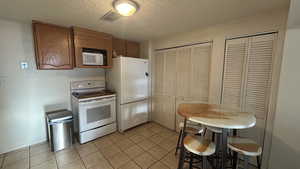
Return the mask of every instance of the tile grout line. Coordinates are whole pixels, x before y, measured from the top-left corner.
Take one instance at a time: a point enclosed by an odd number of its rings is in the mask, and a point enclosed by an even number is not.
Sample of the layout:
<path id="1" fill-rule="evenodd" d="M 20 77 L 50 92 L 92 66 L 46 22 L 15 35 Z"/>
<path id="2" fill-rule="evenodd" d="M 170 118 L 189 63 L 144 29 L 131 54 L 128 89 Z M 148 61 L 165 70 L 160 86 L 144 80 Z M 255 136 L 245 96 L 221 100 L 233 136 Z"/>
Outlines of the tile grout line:
<path id="1" fill-rule="evenodd" d="M 55 162 L 56 164 L 56 168 L 59 169 L 58 160 L 57 162 L 56 152 L 52 152 L 54 153 Z M 51 144 L 50 146 L 50 153 L 51 151 Z"/>
<path id="2" fill-rule="evenodd" d="M 141 145 L 138 144 L 152 137 L 157 134 L 159 134 L 159 132 L 155 132 L 151 135 L 147 137 L 143 135 L 138 131 L 135 131 L 133 135 L 131 135 L 125 136 L 124 133 L 121 133 L 117 131 L 117 134 L 121 134 L 124 138 L 129 140 L 133 143 L 135 143 L 130 147 L 136 146 L 142 149 L 144 154 L 145 153 L 146 153 L 150 155 L 155 161 L 148 167 L 146 168 L 150 168 L 157 163 L 160 162 L 165 166 L 168 168 L 170 168 L 169 166 L 162 162 L 163 158 L 165 158 L 169 153 L 173 151 L 173 149 L 169 150 L 165 149 L 167 152 L 165 155 L 158 159 L 155 158 L 149 151 L 152 147 L 151 148 L 147 150 L 143 149 Z M 125 151 L 130 148 L 128 148 L 124 149 L 120 147 L 120 145 L 116 143 L 118 142 L 113 141 L 112 137 L 111 137 L 108 139 L 112 142 L 112 146 L 117 146 L 120 151 L 121 152 L 125 154 L 129 159 L 130 160 L 117 168 L 124 166 L 130 162 L 132 162 L 138 166 L 138 167 L 143 168 L 133 159 L 137 157 L 131 158 L 130 155 L 129 157 Z M 95 152 L 98 152 L 103 155 L 103 158 L 107 161 L 110 166 L 111 167 L 115 169 L 108 158 L 104 155 L 102 153 L 101 149 L 98 147 L 97 146 L 95 142 L 90 142 L 92 143 L 92 145 L 96 146 L 97 151 Z M 143 136 L 144 139 L 136 143 L 131 139 L 129 139 L 135 135 L 139 135 Z M 81 157 L 78 150 L 74 144 L 75 151 L 79 156 L 79 158 L 83 164 L 83 168 L 87 169 L 87 167 L 83 160 L 83 157 Z M 60 169 L 59 164 L 58 166 L 58 161 L 55 151 L 54 153 L 54 157 L 56 164 L 56 168 L 59 169 Z M 31 162 L 30 158 L 32 146 L 29 146 L 29 153 L 28 151 L 29 157 L 29 167 L 30 169 Z M 163 141 L 161 141 L 158 143 L 151 141 L 154 145 L 153 147 L 156 146 L 162 148 L 159 143 Z M 4 160 L 6 156 L 4 156 L 2 161 L 0 165 L 0 168 L 4 167 L 3 166 Z M 154 127 L 155 126 L 144 128 L 148 130 Z M 165 127 L 159 126 L 163 128 Z"/>
<path id="3" fill-rule="evenodd" d="M 127 155 L 125 151 L 126 150 L 121 149 L 115 142 L 111 140 L 115 146 L 117 146 L 121 151 L 123 153 Z M 142 167 L 137 164 L 134 160 L 135 159 L 131 159 L 129 156 L 128 158 L 130 159 L 129 162 L 132 161 L 139 167 L 142 169 Z M 130 138 L 125 136 L 125 135 L 122 135 L 127 138 L 125 139 L 128 139 L 132 142 L 136 144 L 136 143 L 131 140 Z M 126 165 L 127 163 L 124 164 L 119 167 L 120 168 L 122 166 Z M 108 159 L 109 163 L 110 163 L 110 162 Z M 112 168 L 114 168 L 113 165 Z M 119 133 L 118 130 L 117 132 Z M 121 132 L 120 134 L 122 134 Z M 135 133 L 134 135 L 136 135 Z"/>
<path id="4" fill-rule="evenodd" d="M 129 163 L 131 161 L 135 163 L 140 169 L 142 169 L 142 167 L 132 158 L 128 156 L 129 160 L 130 159 Z M 132 142 L 137 146 L 138 146 L 137 143 L 134 142 L 129 138 L 135 135 L 137 134 L 135 134 L 131 136 L 128 136 L 128 137 L 124 135 L 124 138 L 125 136 L 127 140 L 128 139 Z M 119 147 L 120 146 L 116 145 L 119 149 L 120 148 L 120 149 L 123 153 L 127 155 L 128 154 L 124 151 L 127 150 L 127 149 L 124 150 Z M 121 166 L 120 167 L 124 166 L 128 163 L 124 164 Z M 116 144 L 113 142 L 112 140 L 113 144 Z M 121 132 L 120 134 L 122 134 Z"/>
<path id="5" fill-rule="evenodd" d="M 111 163 L 108 159 L 108 158 L 104 156 L 106 155 L 103 155 L 100 149 L 95 145 L 98 151 L 100 152 L 104 159 L 108 162 L 112 169 L 113 168 L 114 168 Z M 113 142 L 113 144 L 114 144 L 114 143 Z"/>
<path id="6" fill-rule="evenodd" d="M 128 139 L 132 142 L 135 143 L 133 144 L 140 148 L 144 151 L 147 151 L 145 150 L 140 146 L 138 144 L 139 142 L 137 143 L 136 143 L 129 138 L 131 137 L 127 138 Z M 132 161 L 139 167 L 141 168 L 139 169 L 142 169 L 142 166 L 139 165 L 134 159 L 134 158 L 131 159 L 130 157 L 131 161 Z M 125 149 L 124 152 L 126 155 Z M 151 166 L 147 167 L 150 168 L 150 167 Z M 136 133 L 135 135 L 137 135 Z M 141 140 L 140 143 L 141 142 L 142 142 Z M 128 147 L 128 149 L 129 149 L 129 148 Z M 136 158 L 136 157 L 135 156 L 135 158 Z"/>
<path id="7" fill-rule="evenodd" d="M 3 165 L 4 165 L 4 161 L 6 156 L 4 153 L 2 159 L 0 166 L 0 169 L 2 169 Z"/>
<path id="8" fill-rule="evenodd" d="M 136 134 L 135 134 L 131 136 L 127 137 L 121 133 L 117 131 L 117 133 L 121 134 L 132 142 L 135 144 L 133 145 L 135 145 L 141 148 L 141 149 L 149 154 L 149 152 L 148 152 L 139 146 L 138 143 L 136 143 L 129 138 L 135 135 L 138 135 Z M 124 151 L 126 150 L 121 149 L 113 140 L 111 140 L 113 144 L 114 145 L 118 147 L 122 153 L 126 154 L 126 155 L 128 154 Z M 136 165 L 142 169 L 142 168 L 133 158 L 127 157 L 130 159 L 129 162 L 131 161 L 135 163 Z M 119 167 L 126 165 L 128 162 L 124 164 Z M 110 162 L 107 158 L 107 161 L 111 164 Z M 152 164 L 148 167 L 149 169 L 152 165 Z M 113 169 L 114 168 L 115 169 L 112 165 L 111 165 Z M 153 164 L 156 163 L 155 161 Z M 150 155 L 152 156 L 151 153 Z M 140 142 L 142 142 L 141 140 Z M 104 157 L 105 159 L 105 156 Z"/>
<path id="9" fill-rule="evenodd" d="M 96 146 L 97 149 L 99 153 L 101 153 L 106 161 L 107 161 L 112 168 L 116 169 L 111 163 L 109 159 L 104 155 L 102 153 L 100 149 L 101 148 L 98 148 L 95 144 L 95 142 L 92 142 L 93 145 Z M 127 150 L 127 149 L 124 150 L 119 147 L 121 146 L 118 146 L 118 144 L 110 138 L 109 138 L 112 143 L 112 145 L 118 147 L 120 150 L 120 152 L 125 154 L 126 155 L 128 154 L 124 151 Z M 119 168 L 123 166 L 132 161 L 133 162 L 139 167 L 142 168 L 140 165 L 135 162 L 133 158 L 128 157 L 129 159 L 130 160 L 126 163 L 120 166 L 119 167 Z M 138 144 L 132 141 L 128 135 L 128 137 L 117 131 L 115 131 L 119 134 L 121 134 L 132 142 L 135 143 L 133 144 L 141 148 Z M 135 135 L 138 135 L 136 134 L 132 135 L 131 137 Z M 151 165 L 147 168 L 149 168 L 153 165 Z M 145 150 L 143 149 L 143 151 L 147 151 Z M 157 162 L 157 161 L 153 163 L 153 164 Z M 113 134 L 115 133 L 110 133 Z M 81 160 L 83 161 L 82 158 Z"/>
<path id="10" fill-rule="evenodd" d="M 81 161 L 82 162 L 85 169 L 88 169 L 85 164 L 79 152 L 76 147 L 75 145 L 74 149 L 75 147 L 75 150 L 77 153 Z M 93 142 L 92 144 L 94 144 Z M 80 144 L 80 143 L 79 142 L 79 144 Z M 90 152 L 90 154 L 91 154 L 91 153 Z"/>
<path id="11" fill-rule="evenodd" d="M 168 151 L 167 149 L 167 153 L 158 160 L 149 166 L 148 168 L 150 168 L 154 165 L 159 162 L 163 164 L 165 166 L 170 169 L 170 167 L 161 162 L 163 159 L 164 158 L 170 153 L 174 150 L 170 150 Z M 158 143 L 154 143 L 156 142 L 150 141 L 153 142 L 156 146 L 160 146 L 158 147 L 163 148 L 158 144 L 161 142 L 163 141 L 161 141 Z M 160 133 L 158 132 L 156 133 L 149 137 L 151 137 L 155 135 Z M 149 152 L 149 150 L 144 150 L 147 151 L 151 156 L 154 156 L 150 153 Z M 160 127 L 162 127 L 161 125 Z"/>
<path id="12" fill-rule="evenodd" d="M 30 158 L 31 154 L 30 155 L 31 150 L 31 146 L 29 146 L 28 149 L 28 157 L 29 155 L 28 159 L 29 157 L 28 161 L 29 160 L 28 164 L 29 164 L 28 168 L 30 169 L 31 167 L 31 162 Z"/>
<path id="13" fill-rule="evenodd" d="M 154 157 L 149 151 L 150 150 L 144 150 L 138 143 L 143 142 L 141 141 L 137 143 L 136 143 L 134 142 L 136 146 L 140 147 L 143 151 L 147 153 L 155 159 L 155 163 L 154 161 L 148 168 L 150 168 L 158 162 L 161 162 L 162 159 L 166 157 L 169 153 L 172 153 L 170 152 L 174 150 L 170 150 L 168 151 L 167 149 L 167 153 L 159 159 L 158 160 L 155 158 Z M 159 132 L 155 133 L 152 135 L 148 137 L 142 136 L 146 138 L 143 141 L 150 138 L 151 137 L 157 134 L 159 134 L 157 133 Z M 152 141 L 151 142 L 155 144 L 155 146 L 160 146 L 158 147 L 163 148 L 158 144 L 160 143 L 156 143 Z M 170 167 L 166 165 L 163 163 L 161 163 L 165 166 L 170 169 Z M 142 167 L 140 166 L 132 159 L 132 161 L 136 163 L 141 169 Z M 146 128 L 149 129 L 153 127 L 148 127 L 150 128 Z M 154 147 L 154 146 L 152 147 L 150 149 Z M 133 142 L 131 139 L 130 140 Z M 161 140 L 160 142 L 162 142 Z M 164 150 L 166 150 L 165 148 Z"/>
<path id="14" fill-rule="evenodd" d="M 149 155 L 149 152 L 148 152 L 142 148 L 142 147 L 137 144 L 141 142 L 143 141 L 141 141 L 137 143 L 136 143 L 133 141 L 131 141 L 133 140 L 129 138 L 131 137 L 127 138 L 128 139 L 132 142 L 134 143 L 134 145 L 135 145 L 142 149 L 143 151 L 148 153 Z M 138 164 L 133 158 L 131 159 L 130 157 L 131 160 L 129 161 L 133 161 L 139 168 L 140 166 L 140 169 L 144 168 Z M 155 163 L 156 163 L 156 161 L 148 167 L 149 168 Z M 143 136 L 146 140 L 147 138 Z M 126 155 L 125 149 L 124 152 Z M 122 148 L 121 151 L 123 151 Z M 152 156 L 151 153 L 150 155 Z M 135 135 L 137 135 L 136 133 Z"/>
<path id="15" fill-rule="evenodd" d="M 164 160 L 162 159 L 164 158 L 174 150 L 170 150 L 168 151 L 167 149 L 167 153 L 163 156 L 157 161 L 150 166 L 149 168 L 158 162 L 160 162 L 165 166 L 170 169 L 170 167 L 164 163 L 160 161 Z M 161 148 L 163 148 L 158 144 L 160 143 L 153 143 L 155 144 Z M 156 133 L 153 135 L 157 134 L 159 133 Z M 177 133 L 176 130 L 175 133 Z M 150 137 L 152 137 L 151 135 Z M 160 142 L 162 142 L 161 140 Z"/>
<path id="16" fill-rule="evenodd" d="M 99 152 L 100 153 L 102 153 L 101 154 L 104 158 L 109 164 L 113 169 L 115 169 L 109 160 L 101 151 L 100 148 L 97 147 L 97 145 L 95 145 L 94 141 L 93 143 L 96 147 Z M 122 152 L 123 152 L 122 149 L 121 149 L 116 145 L 114 141 L 113 141 L 109 138 L 113 145 L 117 146 L 121 151 Z M 109 134 L 105 136 L 108 136 L 112 134 L 115 134 L 113 133 Z M 126 154 L 125 151 L 124 153 Z M 116 132 L 118 132 L 117 130 Z"/>
<path id="17" fill-rule="evenodd" d="M 151 166 L 152 166 L 158 162 L 161 162 L 162 159 L 166 157 L 169 153 L 172 153 L 170 152 L 174 150 L 172 150 L 168 151 L 167 149 L 167 153 L 158 160 L 148 167 L 151 168 Z M 170 169 L 171 168 L 163 163 L 162 164 L 164 165 L 168 168 Z M 151 154 L 147 151 L 149 154 L 153 156 L 152 154 Z M 158 146 L 159 146 L 159 145 L 158 144 Z M 146 150 L 145 149 L 145 151 L 146 151 Z"/>

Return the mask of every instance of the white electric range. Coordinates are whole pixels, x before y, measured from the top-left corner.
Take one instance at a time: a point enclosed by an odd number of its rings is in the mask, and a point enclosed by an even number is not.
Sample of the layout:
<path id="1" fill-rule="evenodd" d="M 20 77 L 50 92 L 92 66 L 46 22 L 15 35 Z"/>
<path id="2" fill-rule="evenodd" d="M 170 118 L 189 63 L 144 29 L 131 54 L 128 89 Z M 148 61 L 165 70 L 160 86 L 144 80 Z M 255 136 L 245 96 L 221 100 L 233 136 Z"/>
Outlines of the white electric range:
<path id="1" fill-rule="evenodd" d="M 77 135 L 81 144 L 111 133 L 117 131 L 116 120 L 116 96 L 114 92 L 105 89 L 105 81 L 99 80 L 86 80 L 84 81 L 75 81 L 71 82 L 71 90 L 72 110 L 74 117 L 74 130 Z"/>

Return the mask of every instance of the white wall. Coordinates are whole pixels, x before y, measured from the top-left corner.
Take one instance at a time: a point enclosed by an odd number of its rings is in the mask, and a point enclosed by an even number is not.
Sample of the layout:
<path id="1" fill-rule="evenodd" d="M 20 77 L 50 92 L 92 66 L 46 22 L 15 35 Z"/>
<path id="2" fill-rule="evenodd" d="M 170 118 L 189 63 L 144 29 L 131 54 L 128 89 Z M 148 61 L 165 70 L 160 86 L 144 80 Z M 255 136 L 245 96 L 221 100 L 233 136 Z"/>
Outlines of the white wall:
<path id="1" fill-rule="evenodd" d="M 145 59 L 149 59 L 149 48 L 150 50 L 149 46 L 149 44 L 150 46 L 149 41 L 143 41 L 145 42 L 141 42 L 140 45 L 140 57 Z"/>
<path id="2" fill-rule="evenodd" d="M 270 161 L 269 162 L 270 169 L 294 169 L 299 168 L 300 164 L 300 106 L 299 102 L 300 90 L 299 88 L 300 84 L 300 69 L 299 65 L 300 61 L 300 15 L 295 14 L 299 14 L 300 8 L 300 0 L 292 0 L 291 5 L 288 22 L 288 29 L 286 35 L 282 67 L 281 71 L 279 89 L 277 106 L 275 119 L 274 126 Z"/>
<path id="3" fill-rule="evenodd" d="M 294 169 L 299 168 L 300 164 L 300 104 L 299 100 L 300 94 L 300 69 L 299 65 L 300 61 L 300 45 L 300 27 L 287 30 L 283 60 L 282 70 L 280 80 L 280 85 L 279 89 L 277 107 L 274 125 L 271 154 L 270 164 L 270 169 Z"/>
<path id="4" fill-rule="evenodd" d="M 183 33 L 180 33 L 158 39 L 152 40 L 153 49 L 157 49 L 170 47 L 184 45 L 184 44 L 204 42 L 209 41 L 213 41 L 212 57 L 211 64 L 212 64 L 210 74 L 211 77 L 210 82 L 210 91 L 209 89 L 210 96 L 209 100 L 213 103 L 219 103 L 221 95 L 221 87 L 223 67 L 222 68 L 223 63 L 225 43 L 225 39 L 228 38 L 250 35 L 266 32 L 279 31 L 279 43 L 278 50 L 280 55 L 281 53 L 285 32 L 288 10 L 289 9 L 277 9 L 279 10 L 270 11 L 263 13 L 255 14 L 252 16 L 242 18 L 228 22 L 217 25 L 212 26 L 205 28 Z"/>
<path id="5" fill-rule="evenodd" d="M 291 0 L 290 3 L 290 7 L 288 21 L 288 26 L 289 28 L 296 27 L 298 26 L 299 28 L 300 22 L 300 1 L 298 0 Z"/>
<path id="6" fill-rule="evenodd" d="M 12 21 L 0 20 L 0 106 L 0 154 L 14 149 L 43 141 L 45 141 L 46 137 L 44 115 L 45 110 L 52 110 L 56 108 L 69 108 L 70 100 L 69 84 L 70 80 L 94 78 L 104 78 L 105 73 L 103 69 L 86 69 L 64 70 L 57 71 L 51 70 L 36 70 L 34 58 L 33 40 L 31 26 L 30 24 L 25 24 Z M 25 70 L 20 69 L 20 61 L 25 61 L 29 62 L 29 68 Z"/>

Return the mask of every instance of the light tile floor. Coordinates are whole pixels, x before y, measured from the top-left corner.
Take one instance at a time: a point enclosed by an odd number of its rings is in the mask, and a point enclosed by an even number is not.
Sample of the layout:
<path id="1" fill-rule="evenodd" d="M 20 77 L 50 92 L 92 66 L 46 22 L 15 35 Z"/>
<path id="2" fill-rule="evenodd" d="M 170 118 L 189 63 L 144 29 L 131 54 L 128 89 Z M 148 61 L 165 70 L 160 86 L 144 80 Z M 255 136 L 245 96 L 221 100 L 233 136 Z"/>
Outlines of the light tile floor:
<path id="1" fill-rule="evenodd" d="M 3 169 L 79 169 L 144 169 L 148 168 L 153 169 L 176 169 L 178 164 L 178 158 L 174 154 L 178 136 L 176 132 L 167 129 L 155 123 L 147 123 L 123 133 L 116 132 L 93 141 L 82 145 L 76 143 L 73 147 L 54 153 L 50 151 L 48 143 L 44 143 L 32 146 L 8 153 L 0 156 L 0 168 Z"/>

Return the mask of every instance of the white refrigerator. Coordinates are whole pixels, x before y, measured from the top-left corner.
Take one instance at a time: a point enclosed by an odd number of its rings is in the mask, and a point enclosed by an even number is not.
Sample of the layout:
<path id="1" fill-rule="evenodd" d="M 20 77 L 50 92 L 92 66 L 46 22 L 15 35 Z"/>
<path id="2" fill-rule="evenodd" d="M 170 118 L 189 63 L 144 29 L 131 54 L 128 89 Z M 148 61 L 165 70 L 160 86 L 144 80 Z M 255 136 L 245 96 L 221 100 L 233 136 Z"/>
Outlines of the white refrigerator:
<path id="1" fill-rule="evenodd" d="M 135 58 L 127 57 L 120 57 L 116 58 L 113 58 L 113 68 L 107 71 L 107 85 L 110 90 L 116 91 L 117 97 L 117 115 L 118 129 L 121 133 L 125 130 L 146 122 L 148 121 L 148 102 L 149 90 L 148 64 L 148 60 L 144 59 Z"/>

